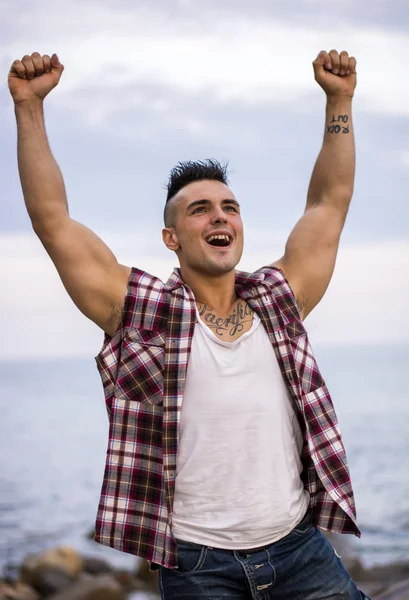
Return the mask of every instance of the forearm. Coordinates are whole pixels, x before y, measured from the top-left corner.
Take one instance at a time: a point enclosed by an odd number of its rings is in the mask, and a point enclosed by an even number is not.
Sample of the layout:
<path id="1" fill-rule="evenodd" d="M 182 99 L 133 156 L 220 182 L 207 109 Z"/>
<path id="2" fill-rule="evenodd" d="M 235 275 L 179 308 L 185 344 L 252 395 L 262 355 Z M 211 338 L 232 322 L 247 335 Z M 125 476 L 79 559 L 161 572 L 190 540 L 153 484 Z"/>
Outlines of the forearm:
<path id="1" fill-rule="evenodd" d="M 15 108 L 18 134 L 18 166 L 25 203 L 34 229 L 37 233 L 44 231 L 45 233 L 63 218 L 68 216 L 68 206 L 64 183 L 60 169 L 51 152 L 46 135 L 42 102 L 17 104 Z"/>
<path id="2" fill-rule="evenodd" d="M 307 208 L 323 202 L 336 206 L 347 211 L 353 192 L 355 172 L 355 149 L 352 118 L 352 98 L 343 96 L 338 98 L 327 98 L 325 129 L 323 145 L 313 171 L 307 195 Z"/>

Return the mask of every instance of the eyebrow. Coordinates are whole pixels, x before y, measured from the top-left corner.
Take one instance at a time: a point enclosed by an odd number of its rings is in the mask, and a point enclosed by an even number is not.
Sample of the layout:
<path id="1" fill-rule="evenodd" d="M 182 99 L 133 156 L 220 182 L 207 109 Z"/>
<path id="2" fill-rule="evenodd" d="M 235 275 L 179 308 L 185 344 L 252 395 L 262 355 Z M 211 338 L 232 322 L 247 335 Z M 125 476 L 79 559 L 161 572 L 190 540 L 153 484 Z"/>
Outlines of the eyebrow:
<path id="1" fill-rule="evenodd" d="M 192 202 L 186 207 L 186 211 L 188 211 L 193 208 L 200 205 L 211 205 L 211 201 L 207 199 L 199 199 L 201 200 L 196 200 Z M 239 203 L 236 200 L 232 199 L 225 199 L 220 203 L 223 205 L 232 204 L 238 206 L 236 207 L 240 207 Z"/>

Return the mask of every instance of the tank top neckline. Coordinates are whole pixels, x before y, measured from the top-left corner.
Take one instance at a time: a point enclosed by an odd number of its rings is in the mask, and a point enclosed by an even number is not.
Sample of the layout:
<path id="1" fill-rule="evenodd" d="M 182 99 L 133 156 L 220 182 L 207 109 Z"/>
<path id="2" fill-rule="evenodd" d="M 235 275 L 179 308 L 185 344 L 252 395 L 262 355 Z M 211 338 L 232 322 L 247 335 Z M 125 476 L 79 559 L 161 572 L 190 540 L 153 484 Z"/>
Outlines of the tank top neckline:
<path id="1" fill-rule="evenodd" d="M 237 339 L 233 341 L 229 342 L 220 340 L 218 336 L 205 324 L 201 318 L 198 310 L 196 305 L 196 313 L 197 321 L 202 331 L 211 339 L 221 345 L 227 347 L 231 347 L 236 345 L 254 333 L 261 321 L 258 315 L 254 311 L 253 316 L 253 320 L 250 329 L 243 334 Z"/>

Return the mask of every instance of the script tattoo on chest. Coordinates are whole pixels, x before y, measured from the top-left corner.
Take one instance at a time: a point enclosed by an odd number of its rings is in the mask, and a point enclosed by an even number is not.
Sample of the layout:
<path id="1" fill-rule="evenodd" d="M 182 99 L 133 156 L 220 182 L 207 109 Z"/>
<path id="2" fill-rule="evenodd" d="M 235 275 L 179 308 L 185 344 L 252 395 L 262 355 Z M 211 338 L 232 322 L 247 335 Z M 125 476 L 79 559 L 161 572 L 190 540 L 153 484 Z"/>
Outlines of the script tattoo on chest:
<path id="1" fill-rule="evenodd" d="M 197 304 L 199 313 L 206 325 L 211 329 L 219 336 L 221 337 L 226 334 L 232 337 L 238 333 L 242 332 L 246 325 L 252 322 L 254 312 L 246 302 L 239 302 L 235 306 L 231 314 L 227 317 L 217 317 L 217 316 L 213 308 L 206 304 L 199 303 Z"/>

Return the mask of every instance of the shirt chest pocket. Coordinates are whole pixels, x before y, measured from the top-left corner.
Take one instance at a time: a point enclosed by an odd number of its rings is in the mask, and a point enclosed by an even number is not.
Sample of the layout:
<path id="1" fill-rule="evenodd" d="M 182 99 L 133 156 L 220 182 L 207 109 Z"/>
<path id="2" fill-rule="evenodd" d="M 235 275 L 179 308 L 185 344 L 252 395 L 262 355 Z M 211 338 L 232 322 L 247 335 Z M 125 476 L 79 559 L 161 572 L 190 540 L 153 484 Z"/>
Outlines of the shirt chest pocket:
<path id="1" fill-rule="evenodd" d="M 152 404 L 159 404 L 163 402 L 165 343 L 165 334 L 146 329 L 131 329 L 126 330 L 121 350 L 121 356 L 118 375 L 114 392 L 116 398 Z"/>

